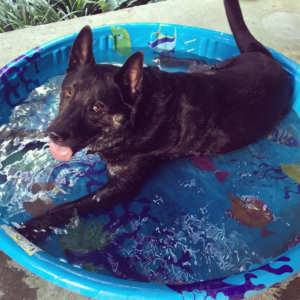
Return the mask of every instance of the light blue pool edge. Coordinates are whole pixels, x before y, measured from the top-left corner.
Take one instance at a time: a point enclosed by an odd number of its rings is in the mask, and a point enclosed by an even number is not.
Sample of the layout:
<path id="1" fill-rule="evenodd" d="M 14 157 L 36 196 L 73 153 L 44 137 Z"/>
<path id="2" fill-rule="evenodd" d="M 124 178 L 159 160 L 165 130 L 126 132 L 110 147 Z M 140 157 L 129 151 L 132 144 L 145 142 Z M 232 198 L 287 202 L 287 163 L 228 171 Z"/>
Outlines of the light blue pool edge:
<path id="1" fill-rule="evenodd" d="M 2 230 L 0 230 L 0 249 L 13 259 L 29 270 L 41 277 L 57 285 L 92 298 L 101 299 L 182 299 L 182 296 L 174 292 L 165 286 L 157 283 L 146 283 L 129 281 L 92 273 L 71 265 L 58 259 L 53 257 L 46 253 L 40 252 L 30 256 L 20 247 Z M 50 52 L 60 44 L 72 43 L 78 33 L 74 33 L 53 40 L 40 45 L 39 49 L 27 51 L 24 55 L 29 57 L 38 51 L 43 57 L 43 53 Z M 290 258 L 293 263 L 293 273 L 287 274 L 279 280 L 282 282 L 287 280 L 300 271 L 300 255 L 297 254 L 300 250 L 300 244 L 278 257 L 284 256 Z M 274 57 L 280 61 L 283 65 L 291 67 L 295 69 L 300 78 L 300 66 L 288 58 L 277 52 L 270 49 Z M 231 35 L 210 30 L 204 30 L 215 37 L 226 40 L 231 44 L 235 44 L 234 39 Z M 20 60 L 17 60 L 0 69 L 0 76 L 3 69 L 23 65 L 29 65 L 31 64 L 20 55 Z M 159 23 L 133 23 L 129 24 L 116 24 L 119 26 L 126 26 L 149 25 L 156 27 L 160 25 Z M 245 281 L 244 276 L 245 273 L 252 273 L 256 270 L 252 270 L 247 272 L 235 275 L 235 286 L 240 280 L 241 283 Z M 293 108 L 300 116 L 300 100 L 299 103 L 295 102 Z M 299 92 L 299 86 L 294 93 L 294 101 Z M 190 30 L 199 30 L 199 28 L 183 26 Z M 179 26 L 171 24 L 162 24 L 166 26 Z M 103 26 L 92 29 L 95 31 L 104 27 Z M 4 224 L 0 217 L 0 226 Z M 268 288 L 274 283 L 270 282 Z M 117 26 L 115 25 L 110 25 L 105 27 Z"/>

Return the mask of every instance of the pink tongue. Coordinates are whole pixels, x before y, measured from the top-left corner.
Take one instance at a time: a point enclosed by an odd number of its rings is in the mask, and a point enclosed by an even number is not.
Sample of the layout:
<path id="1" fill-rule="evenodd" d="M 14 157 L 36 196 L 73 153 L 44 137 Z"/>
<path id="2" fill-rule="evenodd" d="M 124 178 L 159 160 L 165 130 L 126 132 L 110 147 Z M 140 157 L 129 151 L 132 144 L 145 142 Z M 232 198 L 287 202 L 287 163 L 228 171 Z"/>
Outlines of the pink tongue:
<path id="1" fill-rule="evenodd" d="M 50 141 L 50 151 L 53 157 L 58 160 L 61 161 L 69 161 L 73 153 L 71 148 L 69 147 L 63 147 L 56 144 L 52 141 Z"/>

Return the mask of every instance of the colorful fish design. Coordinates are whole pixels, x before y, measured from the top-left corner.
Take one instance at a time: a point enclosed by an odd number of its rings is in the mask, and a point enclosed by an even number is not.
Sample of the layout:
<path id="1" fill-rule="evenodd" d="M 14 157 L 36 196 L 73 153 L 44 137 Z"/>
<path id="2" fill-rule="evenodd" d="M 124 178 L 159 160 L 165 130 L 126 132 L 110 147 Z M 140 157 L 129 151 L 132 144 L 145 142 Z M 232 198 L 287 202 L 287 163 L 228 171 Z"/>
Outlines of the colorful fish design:
<path id="1" fill-rule="evenodd" d="M 148 43 L 149 46 L 157 53 L 170 53 L 168 54 L 174 53 L 176 44 L 176 27 L 174 30 L 174 35 L 173 37 L 166 35 L 161 34 L 161 24 L 158 31 L 153 33 L 156 37 L 156 39 L 152 42 Z"/>
<path id="2" fill-rule="evenodd" d="M 54 208 L 56 205 L 52 203 L 52 200 L 46 195 L 41 196 L 43 197 L 38 198 L 34 201 L 28 201 L 23 203 L 23 206 L 26 212 L 28 212 L 31 216 L 35 217 L 43 214 L 47 211 L 48 211 Z"/>
<path id="3" fill-rule="evenodd" d="M 49 191 L 53 192 L 57 194 L 63 192 L 54 182 L 48 182 L 46 183 L 34 183 L 30 186 L 30 190 L 34 193 L 32 194 L 36 194 L 42 191 Z"/>
<path id="4" fill-rule="evenodd" d="M 212 161 L 209 157 L 192 157 L 188 159 L 193 162 L 193 163 L 195 167 L 201 169 L 199 170 L 214 172 L 214 174 L 217 180 L 222 184 L 223 184 L 224 180 L 232 174 L 226 171 L 218 171 Z"/>
<path id="5" fill-rule="evenodd" d="M 295 164 L 287 164 L 280 163 L 281 167 L 281 168 L 285 174 L 297 183 L 300 184 L 300 166 Z"/>
<path id="6" fill-rule="evenodd" d="M 131 42 L 129 33 L 125 29 L 120 27 L 116 27 L 112 26 L 111 29 L 111 34 L 110 38 L 113 39 L 114 43 L 113 50 L 114 50 L 121 56 L 129 56 L 131 51 Z"/>
<path id="7" fill-rule="evenodd" d="M 261 236 L 264 238 L 271 234 L 277 234 L 275 233 L 264 229 L 265 226 L 273 221 L 273 214 L 265 203 L 257 198 L 252 196 L 248 196 L 241 199 L 236 197 L 229 192 L 227 192 L 230 199 L 232 205 L 232 209 L 225 212 L 230 213 L 230 217 L 234 218 L 239 224 L 245 225 L 252 228 L 257 227 L 261 229 Z"/>
<path id="8" fill-rule="evenodd" d="M 35 217 L 44 213 L 49 210 L 50 210 L 56 206 L 57 205 L 53 204 L 52 199 L 44 192 L 49 192 L 57 194 L 64 192 L 64 191 L 57 186 L 54 182 L 48 182 L 46 183 L 33 183 L 29 188 L 35 196 L 35 199 L 23 203 L 23 207 L 31 216 Z"/>
<path id="9" fill-rule="evenodd" d="M 273 143 L 276 143 L 284 146 L 293 147 L 298 147 L 298 142 L 293 135 L 286 131 L 277 127 L 275 127 L 270 134 L 269 133 L 268 139 L 271 139 Z"/>

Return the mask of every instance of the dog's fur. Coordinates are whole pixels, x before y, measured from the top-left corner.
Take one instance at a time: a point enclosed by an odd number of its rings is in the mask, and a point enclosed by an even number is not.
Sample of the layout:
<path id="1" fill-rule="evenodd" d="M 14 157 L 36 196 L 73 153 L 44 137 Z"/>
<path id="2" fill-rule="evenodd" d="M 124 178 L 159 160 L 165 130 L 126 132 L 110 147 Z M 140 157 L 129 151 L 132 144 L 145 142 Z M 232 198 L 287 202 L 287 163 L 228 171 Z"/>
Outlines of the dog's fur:
<path id="1" fill-rule="evenodd" d="M 91 149 L 99 152 L 101 157 L 107 164 L 109 180 L 107 184 L 97 191 L 78 200 L 60 205 L 43 215 L 23 223 L 23 227 L 18 231 L 31 240 L 36 241 L 50 226 L 56 227 L 69 221 L 76 210 L 79 215 L 88 213 L 101 206 L 111 205 L 124 198 L 134 195 L 152 170 L 165 159 L 181 157 L 214 155 L 229 152 L 248 145 L 268 133 L 287 112 L 291 95 L 287 74 L 266 48 L 253 38 L 245 25 L 239 5 L 238 0 L 224 0 L 227 16 L 238 46 L 242 54 L 211 66 L 202 66 L 191 69 L 189 73 L 167 73 L 151 67 L 143 68 L 143 52 L 135 52 L 121 68 L 111 65 L 95 64 L 92 47 L 92 33 L 90 27 L 86 26 L 81 31 L 74 42 L 69 59 L 69 66 L 61 90 L 61 98 L 58 116 L 54 120 L 48 130 L 50 138 L 59 145 L 71 147 L 74 153 L 87 146 Z"/>

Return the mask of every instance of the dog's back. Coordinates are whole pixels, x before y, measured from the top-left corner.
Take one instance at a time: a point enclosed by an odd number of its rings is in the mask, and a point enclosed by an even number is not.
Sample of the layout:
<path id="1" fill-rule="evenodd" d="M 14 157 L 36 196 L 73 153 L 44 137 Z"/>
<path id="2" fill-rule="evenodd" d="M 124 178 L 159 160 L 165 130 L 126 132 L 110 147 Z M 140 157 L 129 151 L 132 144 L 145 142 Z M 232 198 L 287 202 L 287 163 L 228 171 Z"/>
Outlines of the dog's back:
<path id="1" fill-rule="evenodd" d="M 287 74 L 280 65 L 262 45 L 254 39 L 244 23 L 238 0 L 224 0 L 228 19 L 238 46 L 242 54 L 212 66 L 202 68 L 201 72 L 189 74 L 181 73 L 168 73 L 152 68 L 143 68 L 143 53 L 139 51 L 131 55 L 121 68 L 95 64 L 93 53 L 93 40 L 91 28 L 87 27 L 83 28 L 74 42 L 69 59 L 69 68 L 61 88 L 61 98 L 59 114 L 48 129 L 50 140 L 50 150 L 57 159 L 65 158 L 65 152 L 68 158 L 79 150 L 87 146 L 99 152 L 103 160 L 107 162 L 107 167 L 109 180 L 102 188 L 73 202 L 59 205 L 43 215 L 24 223 L 18 231 L 31 240 L 37 240 L 48 231 L 50 226 L 57 227 L 74 216 L 74 210 L 80 215 L 89 213 L 101 206 L 112 205 L 118 201 L 135 194 L 143 182 L 158 164 L 166 159 L 187 156 L 196 156 L 211 155 L 228 152 L 250 144 L 269 132 L 284 115 L 288 109 L 292 91 L 289 84 Z"/>
<path id="2" fill-rule="evenodd" d="M 292 93 L 292 89 L 289 83 L 287 72 L 281 66 L 272 56 L 268 50 L 251 35 L 244 21 L 238 0 L 224 0 L 228 20 L 241 54 L 237 56 L 211 66 L 200 66 L 197 72 L 197 68 L 186 78 L 185 83 L 187 90 L 194 89 L 194 95 L 186 97 L 184 91 L 179 102 L 179 109 L 186 112 L 190 106 L 189 117 L 181 124 L 181 128 L 190 128 L 188 135 L 183 135 L 180 146 L 172 148 L 172 152 L 178 154 L 178 147 L 180 156 L 197 155 L 212 155 L 229 152 L 250 144 L 268 133 L 287 112 Z M 203 124 L 196 128 L 194 124 Z M 186 123 L 191 123 L 189 127 Z"/>

